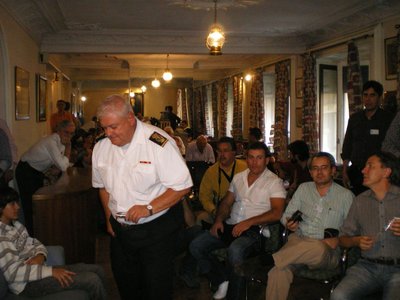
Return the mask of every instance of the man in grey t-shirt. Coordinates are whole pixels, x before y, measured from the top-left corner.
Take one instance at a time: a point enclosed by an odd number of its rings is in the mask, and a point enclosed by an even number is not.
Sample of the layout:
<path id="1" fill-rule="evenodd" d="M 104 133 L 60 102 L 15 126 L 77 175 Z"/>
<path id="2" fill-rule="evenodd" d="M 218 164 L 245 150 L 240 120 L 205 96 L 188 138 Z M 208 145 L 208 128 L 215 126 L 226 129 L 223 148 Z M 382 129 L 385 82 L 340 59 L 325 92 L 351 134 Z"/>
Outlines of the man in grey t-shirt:
<path id="1" fill-rule="evenodd" d="M 378 153 L 369 157 L 362 172 L 364 177 L 363 184 L 370 189 L 356 197 L 352 204 L 348 215 L 340 231 L 339 244 L 344 247 L 359 247 L 361 251 L 361 257 L 357 263 L 347 271 L 346 275 L 332 294 L 331 299 L 335 300 L 358 299 L 363 299 L 368 295 L 377 291 L 383 289 L 383 299 L 397 299 L 400 294 L 400 162 L 390 153 Z"/>

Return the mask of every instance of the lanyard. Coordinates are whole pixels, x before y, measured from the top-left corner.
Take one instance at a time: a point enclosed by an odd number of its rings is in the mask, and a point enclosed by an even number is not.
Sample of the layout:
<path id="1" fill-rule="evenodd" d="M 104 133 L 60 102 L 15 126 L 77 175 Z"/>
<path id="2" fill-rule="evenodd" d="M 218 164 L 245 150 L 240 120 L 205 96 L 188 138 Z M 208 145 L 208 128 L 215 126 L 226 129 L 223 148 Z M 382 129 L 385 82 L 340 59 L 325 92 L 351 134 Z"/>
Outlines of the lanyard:
<path id="1" fill-rule="evenodd" d="M 221 178 L 221 172 L 230 184 L 235 174 L 236 160 L 234 160 L 234 163 L 231 172 L 230 176 L 228 176 L 228 175 L 224 170 L 219 167 L 218 180 L 218 201 L 222 200 L 220 198 L 220 196 Z"/>

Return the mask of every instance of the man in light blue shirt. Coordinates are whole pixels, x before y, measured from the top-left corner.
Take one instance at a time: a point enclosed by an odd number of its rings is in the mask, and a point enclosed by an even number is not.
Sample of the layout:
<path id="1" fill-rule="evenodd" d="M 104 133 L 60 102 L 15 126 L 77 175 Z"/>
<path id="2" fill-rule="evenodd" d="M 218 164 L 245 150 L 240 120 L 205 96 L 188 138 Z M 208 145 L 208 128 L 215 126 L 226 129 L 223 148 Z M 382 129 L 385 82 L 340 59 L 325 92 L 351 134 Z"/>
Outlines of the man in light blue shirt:
<path id="1" fill-rule="evenodd" d="M 266 300 L 286 299 L 293 279 L 292 265 L 305 264 L 310 268 L 335 268 L 339 260 L 339 254 L 337 250 L 338 240 L 337 235 L 328 236 L 339 229 L 347 215 L 354 196 L 352 192 L 335 183 L 333 177 L 336 171 L 335 160 L 331 154 L 324 152 L 319 152 L 313 156 L 309 162 L 309 169 L 313 181 L 301 184 L 293 196 L 281 219 L 282 224 L 294 233 L 290 235 L 287 243 L 278 252 L 273 255 L 275 265 L 268 274 L 268 280 Z M 291 221 L 291 216 L 298 210 L 302 213 L 302 221 Z"/>

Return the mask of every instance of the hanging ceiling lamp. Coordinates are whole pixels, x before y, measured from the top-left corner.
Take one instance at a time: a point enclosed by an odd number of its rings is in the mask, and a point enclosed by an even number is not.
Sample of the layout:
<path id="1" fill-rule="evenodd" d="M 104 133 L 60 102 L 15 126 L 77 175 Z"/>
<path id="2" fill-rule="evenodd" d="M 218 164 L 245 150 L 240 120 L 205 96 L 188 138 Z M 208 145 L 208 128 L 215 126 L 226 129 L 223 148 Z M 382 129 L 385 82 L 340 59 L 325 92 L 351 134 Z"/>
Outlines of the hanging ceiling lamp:
<path id="1" fill-rule="evenodd" d="M 157 79 L 156 74 L 156 70 L 155 73 L 155 78 L 151 83 L 151 85 L 155 88 L 161 87 L 160 86 L 160 81 Z"/>
<path id="2" fill-rule="evenodd" d="M 167 65 L 165 70 L 162 76 L 164 80 L 164 81 L 168 82 L 168 81 L 172 80 L 173 76 L 168 67 L 168 64 L 169 54 L 167 54 Z"/>
<path id="3" fill-rule="evenodd" d="M 210 55 L 222 55 L 222 47 L 225 41 L 225 37 L 222 26 L 217 23 L 217 0 L 214 0 L 214 24 L 211 26 L 210 31 L 207 38 L 206 43 L 207 48 L 210 50 Z"/>

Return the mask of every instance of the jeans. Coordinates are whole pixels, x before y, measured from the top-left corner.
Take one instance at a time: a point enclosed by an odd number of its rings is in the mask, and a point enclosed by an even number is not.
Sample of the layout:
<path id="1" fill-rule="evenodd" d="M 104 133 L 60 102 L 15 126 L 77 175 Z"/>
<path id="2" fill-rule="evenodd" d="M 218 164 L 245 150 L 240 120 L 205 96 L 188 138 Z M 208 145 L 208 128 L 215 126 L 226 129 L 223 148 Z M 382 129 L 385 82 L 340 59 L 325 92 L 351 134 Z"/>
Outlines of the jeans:
<path id="1" fill-rule="evenodd" d="M 332 293 L 331 298 L 333 300 L 350 300 L 362 299 L 366 296 L 374 293 L 382 289 L 383 289 L 383 295 L 382 299 L 387 300 L 391 300 L 398 299 L 400 292 L 400 266 L 396 265 L 392 266 L 374 263 L 361 259 L 353 267 L 349 268 L 346 275 Z"/>
<path id="2" fill-rule="evenodd" d="M 225 281 L 230 281 L 227 299 L 237 299 L 240 294 L 240 290 L 243 285 L 243 279 L 236 275 L 234 271 L 234 268 L 242 263 L 254 250 L 254 246 L 258 244 L 259 238 L 259 234 L 251 230 L 248 230 L 239 237 L 233 240 L 228 247 L 224 239 L 220 239 L 212 235 L 209 231 L 205 231 L 190 243 L 189 249 L 194 258 L 198 261 L 199 271 L 202 274 L 206 274 L 212 285 L 218 285 Z M 212 252 L 217 249 L 226 248 L 227 246 L 228 266 L 221 264 Z M 231 228 L 229 230 L 226 226 L 224 233 L 231 235 Z"/>
<path id="3" fill-rule="evenodd" d="M 72 290 L 77 289 L 86 291 L 92 300 L 103 300 L 107 299 L 106 289 L 105 285 L 106 285 L 105 273 L 101 266 L 80 263 L 78 264 L 63 266 L 61 267 L 76 273 L 73 277 L 73 282 L 67 287 L 62 287 L 55 277 L 48 277 L 39 280 L 28 282 L 21 295 L 28 297 L 39 297 L 67 290 Z"/>

